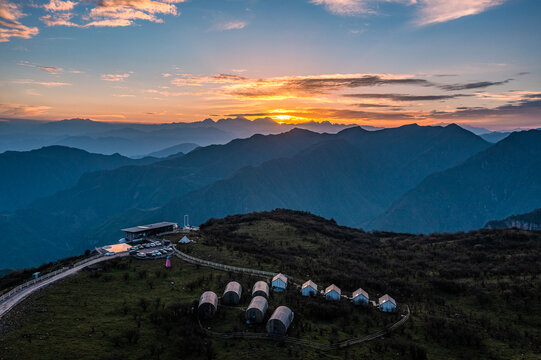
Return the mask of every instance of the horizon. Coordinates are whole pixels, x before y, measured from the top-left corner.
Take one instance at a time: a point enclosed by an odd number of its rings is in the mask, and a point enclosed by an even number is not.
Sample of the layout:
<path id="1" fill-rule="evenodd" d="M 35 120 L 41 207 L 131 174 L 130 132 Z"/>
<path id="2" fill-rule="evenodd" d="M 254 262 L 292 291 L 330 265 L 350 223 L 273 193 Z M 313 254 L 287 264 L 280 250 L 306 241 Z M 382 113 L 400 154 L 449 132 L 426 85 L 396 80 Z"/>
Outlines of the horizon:
<path id="1" fill-rule="evenodd" d="M 405 123 L 388 126 L 379 126 L 351 123 L 346 123 L 334 122 L 327 120 L 315 121 L 317 120 L 308 120 L 301 122 L 294 122 L 280 121 L 271 117 L 259 117 L 251 119 L 241 116 L 215 119 L 210 117 L 202 120 L 186 121 L 178 121 L 154 123 L 145 122 L 125 121 L 104 120 L 85 118 L 75 118 L 54 120 L 42 119 L 3 118 L 0 118 L 0 122 L 20 121 L 45 124 L 46 123 L 73 121 L 85 121 L 129 126 L 130 125 L 163 125 L 186 124 L 195 124 L 210 120 L 215 124 L 224 120 L 243 120 L 251 122 L 255 122 L 258 120 L 271 120 L 277 125 L 290 126 L 312 124 L 327 124 L 333 126 L 348 126 L 371 127 L 375 129 L 374 131 L 385 129 L 395 128 L 412 125 L 423 126 L 436 126 L 445 127 L 451 125 L 456 125 L 475 134 L 473 130 L 493 132 L 512 132 L 532 130 L 540 130 L 539 125 L 534 125 L 530 127 L 496 127 L 492 126 L 482 127 L 475 124 L 456 122 L 445 122 L 422 124 L 415 122 Z"/>
<path id="2" fill-rule="evenodd" d="M 414 1 L 336 0 L 268 1 L 213 1 L 205 5 L 197 0 L 140 0 L 87 2 L 56 0 L 15 2 L 11 0 L 1 0 L 0 46 L 2 51 L 0 94 L 0 117 L 49 121 L 74 118 L 89 118 L 100 122 L 151 123 L 194 122 L 209 118 L 244 117 L 251 120 L 268 116 L 277 122 L 294 124 L 311 121 L 383 127 L 394 127 L 411 123 L 426 125 L 452 123 L 499 130 L 539 127 L 541 111 L 541 49 L 531 45 L 539 41 L 541 28 L 536 25 L 541 11 L 541 3 L 531 0 L 488 0 L 478 4 L 460 0 L 443 2 L 434 0 Z"/>

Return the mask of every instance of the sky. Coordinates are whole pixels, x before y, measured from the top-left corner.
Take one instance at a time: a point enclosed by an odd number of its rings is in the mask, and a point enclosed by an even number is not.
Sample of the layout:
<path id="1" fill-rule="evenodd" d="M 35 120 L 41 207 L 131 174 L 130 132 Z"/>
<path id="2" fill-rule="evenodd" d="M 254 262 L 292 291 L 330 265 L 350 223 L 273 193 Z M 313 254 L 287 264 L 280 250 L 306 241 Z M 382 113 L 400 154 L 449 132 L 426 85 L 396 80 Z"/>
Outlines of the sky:
<path id="1" fill-rule="evenodd" d="M 270 117 L 279 122 L 327 121 L 377 126 L 398 126 L 409 122 L 424 125 L 456 122 L 495 130 L 541 127 L 541 1 L 537 0 L 72 0 L 0 0 L 0 118 L 49 120 L 88 118 L 99 121 L 159 123 L 200 121 L 204 119 L 243 116 L 247 118 Z"/>

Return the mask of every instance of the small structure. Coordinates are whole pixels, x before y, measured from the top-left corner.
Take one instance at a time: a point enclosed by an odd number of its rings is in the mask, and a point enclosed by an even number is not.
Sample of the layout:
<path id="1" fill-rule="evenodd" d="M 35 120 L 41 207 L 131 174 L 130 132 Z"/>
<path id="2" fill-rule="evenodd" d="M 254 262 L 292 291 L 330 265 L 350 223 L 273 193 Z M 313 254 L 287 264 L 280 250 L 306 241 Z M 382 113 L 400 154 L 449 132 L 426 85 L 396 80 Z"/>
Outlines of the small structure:
<path id="1" fill-rule="evenodd" d="M 32 274 L 32 279 L 36 279 L 40 277 L 41 273 L 40 272 L 36 272 Z"/>
<path id="2" fill-rule="evenodd" d="M 272 280 L 272 285 L 273 291 L 278 292 L 284 292 L 286 289 L 288 280 L 286 276 L 280 273 L 276 275 L 275 275 Z"/>
<path id="3" fill-rule="evenodd" d="M 261 296 L 267 299 L 268 299 L 269 295 L 269 288 L 268 284 L 264 281 L 259 281 L 254 284 L 252 291 L 252 297 Z"/>
<path id="4" fill-rule="evenodd" d="M 301 288 L 301 292 L 302 296 L 316 296 L 317 292 L 317 286 L 313 281 L 309 280 L 303 284 Z"/>
<path id="5" fill-rule="evenodd" d="M 246 321 L 249 323 L 259 323 L 263 322 L 265 314 L 268 308 L 268 302 L 266 298 L 262 296 L 256 296 L 252 298 L 252 299 L 246 311 Z"/>
<path id="6" fill-rule="evenodd" d="M 214 292 L 210 291 L 206 291 L 201 295 L 198 307 L 198 316 L 201 318 L 209 318 L 213 317 L 217 310 L 218 300 L 217 296 Z"/>
<path id="7" fill-rule="evenodd" d="M 288 307 L 284 306 L 279 306 L 273 313 L 267 323 L 266 328 L 267 332 L 272 335 L 280 335 L 284 336 L 292 322 L 294 317 L 294 313 Z"/>
<path id="8" fill-rule="evenodd" d="M 368 293 L 361 288 L 359 288 L 353 293 L 352 298 L 354 304 L 357 305 L 367 305 L 369 302 L 369 297 Z"/>
<path id="9" fill-rule="evenodd" d="M 325 297 L 327 300 L 336 301 L 340 301 L 341 297 L 341 291 L 336 285 L 332 284 L 325 289 Z"/>
<path id="10" fill-rule="evenodd" d="M 167 256 L 166 262 L 165 265 L 166 268 L 170 268 L 171 267 L 171 263 L 170 256 Z"/>
<path id="11" fill-rule="evenodd" d="M 179 240 L 179 243 L 182 244 L 187 244 L 191 242 L 191 241 L 187 236 L 183 236 L 181 240 Z"/>
<path id="12" fill-rule="evenodd" d="M 234 281 L 232 281 L 227 284 L 224 292 L 222 297 L 222 301 L 224 304 L 231 305 L 235 305 L 239 303 L 241 297 L 242 291 L 242 287 L 238 282 Z"/>
<path id="13" fill-rule="evenodd" d="M 390 296 L 386 294 L 379 298 L 378 302 L 378 306 L 381 312 L 395 312 L 397 307 L 396 301 Z"/>
<path id="14" fill-rule="evenodd" d="M 156 223 L 128 228 L 122 229 L 126 234 L 125 238 L 128 242 L 145 237 L 156 235 L 163 233 L 170 232 L 177 228 L 179 226 L 175 223 L 169 222 L 160 222 Z"/>

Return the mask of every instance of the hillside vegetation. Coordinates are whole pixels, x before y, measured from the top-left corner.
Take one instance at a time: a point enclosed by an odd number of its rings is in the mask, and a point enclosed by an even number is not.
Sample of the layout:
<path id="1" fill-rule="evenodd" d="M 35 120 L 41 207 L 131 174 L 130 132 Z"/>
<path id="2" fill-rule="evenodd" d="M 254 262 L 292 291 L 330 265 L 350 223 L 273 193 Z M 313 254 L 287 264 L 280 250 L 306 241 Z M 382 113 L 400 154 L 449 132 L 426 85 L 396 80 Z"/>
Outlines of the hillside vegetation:
<path id="1" fill-rule="evenodd" d="M 494 229 L 503 228 L 518 228 L 526 230 L 541 230 L 541 208 L 525 214 L 515 215 L 510 216 L 502 220 L 495 220 L 488 222 L 484 227 Z"/>
<path id="2" fill-rule="evenodd" d="M 191 310 L 203 290 L 213 290 L 220 296 L 227 281 L 237 280 L 248 290 L 257 278 L 217 271 L 184 263 L 175 257 L 172 270 L 163 269 L 163 260 L 149 261 L 126 259 L 106 263 L 102 272 L 82 273 L 51 287 L 17 308 L 4 322 L 0 359 L 23 359 L 39 348 L 44 358 L 153 359 L 197 358 L 234 359 L 262 358 L 407 359 L 538 359 L 541 353 L 541 280 L 538 259 L 541 253 L 541 233 L 521 230 L 482 230 L 474 232 L 425 236 L 379 232 L 367 233 L 360 230 L 338 226 L 334 221 L 287 209 L 210 220 L 203 225 L 195 243 L 177 246 L 188 254 L 212 261 L 284 273 L 302 280 L 312 279 L 322 288 L 334 282 L 346 295 L 362 286 L 373 300 L 387 292 L 403 307 L 408 304 L 413 314 L 403 329 L 383 339 L 335 352 L 322 352 L 288 344 L 277 344 L 264 341 L 219 340 L 202 335 Z M 355 308 L 343 301 L 332 306 L 321 299 L 303 299 L 292 285 L 288 293 L 271 297 L 271 308 L 284 304 L 291 306 L 296 315 L 288 336 L 329 343 L 353 336 L 363 336 L 396 321 L 396 315 L 382 314 L 371 308 Z M 243 324 L 241 311 L 219 308 L 218 317 L 204 325 L 218 331 L 254 331 Z M 245 295 L 241 303 L 246 306 L 248 300 Z"/>

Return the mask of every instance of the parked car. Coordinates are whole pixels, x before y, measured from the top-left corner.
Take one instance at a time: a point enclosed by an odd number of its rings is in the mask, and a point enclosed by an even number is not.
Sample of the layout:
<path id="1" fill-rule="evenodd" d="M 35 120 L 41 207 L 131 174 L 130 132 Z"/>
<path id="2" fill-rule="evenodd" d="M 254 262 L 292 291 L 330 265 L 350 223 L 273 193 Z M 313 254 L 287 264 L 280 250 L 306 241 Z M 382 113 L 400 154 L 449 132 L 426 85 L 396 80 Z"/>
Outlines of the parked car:
<path id="1" fill-rule="evenodd" d="M 112 252 L 109 252 L 105 253 L 105 256 L 112 256 L 115 254 Z"/>
<path id="2" fill-rule="evenodd" d="M 142 258 L 146 257 L 146 255 L 147 254 L 143 253 L 140 252 L 136 254 L 136 256 Z"/>

